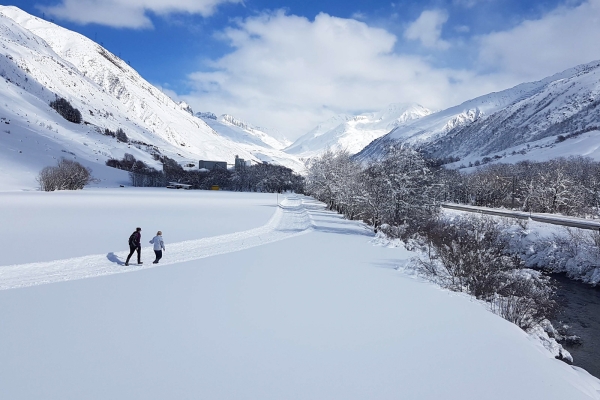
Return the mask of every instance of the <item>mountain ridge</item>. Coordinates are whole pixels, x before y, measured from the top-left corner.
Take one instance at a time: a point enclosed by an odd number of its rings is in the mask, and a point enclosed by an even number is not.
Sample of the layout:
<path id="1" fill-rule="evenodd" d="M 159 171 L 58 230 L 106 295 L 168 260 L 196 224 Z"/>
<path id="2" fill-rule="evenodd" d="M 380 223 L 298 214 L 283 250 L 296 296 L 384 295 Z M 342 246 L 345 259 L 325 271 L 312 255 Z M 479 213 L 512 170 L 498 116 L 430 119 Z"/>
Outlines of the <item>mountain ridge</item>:
<path id="1" fill-rule="evenodd" d="M 48 149 L 43 151 L 44 166 L 54 163 L 57 158 L 64 156 L 86 160 L 94 170 L 103 170 L 105 161 L 110 158 L 121 158 L 126 151 L 150 165 L 160 169 L 160 164 L 155 159 L 156 153 L 180 160 L 214 159 L 232 162 L 235 155 L 257 162 L 264 162 L 241 144 L 230 140 L 216 132 L 202 120 L 192 115 L 188 104 L 179 104 L 144 79 L 124 61 L 84 36 L 28 14 L 13 6 L 0 6 L 0 72 L 3 89 L 0 95 L 0 117 L 11 121 L 12 135 L 43 136 Z M 42 163 L 36 159 L 31 159 L 29 153 L 41 151 L 35 141 L 22 148 L 6 136 L 0 136 L 0 155 L 16 168 L 25 171 L 27 185 L 33 185 L 33 175 Z M 63 119 L 50 108 L 49 103 L 59 97 L 63 97 L 82 113 L 82 125 L 73 124 Z M 107 130 L 114 132 L 122 128 L 130 139 L 130 143 L 121 143 L 103 134 Z M 2 174 L 8 178 L 10 168 L 6 168 Z M 48 136 L 47 126 L 52 126 L 52 135 Z M 287 160 L 294 156 L 282 155 Z"/>
<path id="2" fill-rule="evenodd" d="M 386 144 L 392 141 L 414 146 L 437 158 L 460 158 L 468 162 L 487 157 L 501 158 L 508 162 L 524 159 L 511 153 L 531 152 L 526 147 L 536 147 L 549 155 L 560 156 L 558 149 L 548 150 L 559 146 L 566 155 L 577 155 L 576 151 L 566 146 L 575 142 L 560 143 L 558 137 L 575 138 L 583 133 L 595 131 L 600 124 L 598 101 L 600 97 L 600 60 L 588 63 L 576 66 L 538 81 L 521 84 L 503 91 L 490 93 L 397 127 L 388 134 L 376 140 L 360 152 L 357 157 L 364 160 L 380 156 Z M 593 134 L 585 135 L 586 143 L 594 143 Z M 600 154 L 585 152 L 581 155 L 587 155 L 600 159 Z"/>
<path id="3" fill-rule="evenodd" d="M 339 114 L 318 125 L 310 131 L 298 139 L 291 145 L 284 150 L 288 153 L 304 158 L 309 158 L 317 155 L 327 149 L 335 150 L 343 149 L 352 154 L 357 153 L 372 141 L 386 134 L 396 127 L 429 114 L 431 111 L 415 103 L 394 103 L 389 105 L 384 110 L 356 115 Z"/>

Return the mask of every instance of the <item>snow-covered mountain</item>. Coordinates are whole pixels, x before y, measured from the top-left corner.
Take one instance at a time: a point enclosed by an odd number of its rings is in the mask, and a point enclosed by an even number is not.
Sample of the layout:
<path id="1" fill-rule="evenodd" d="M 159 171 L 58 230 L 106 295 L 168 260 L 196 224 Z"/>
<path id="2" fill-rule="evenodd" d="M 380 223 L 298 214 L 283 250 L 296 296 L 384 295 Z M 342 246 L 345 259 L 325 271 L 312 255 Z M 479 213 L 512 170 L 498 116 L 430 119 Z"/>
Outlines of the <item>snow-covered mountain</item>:
<path id="1" fill-rule="evenodd" d="M 223 137 L 228 139 L 241 147 L 261 161 L 285 166 L 299 172 L 304 171 L 304 164 L 295 156 L 286 153 L 280 150 L 285 148 L 289 143 L 277 139 L 265 132 L 264 128 L 255 127 L 248 123 L 241 121 L 230 115 L 225 114 L 218 117 L 214 114 L 209 112 L 200 112 L 195 115 L 201 119 L 216 132 Z"/>
<path id="2" fill-rule="evenodd" d="M 209 159 L 233 162 L 235 155 L 258 162 L 263 160 L 246 149 L 244 145 L 218 133 L 201 119 L 194 116 L 186 103 L 177 103 L 145 80 L 125 62 L 86 37 L 30 15 L 15 7 L 0 5 L 0 77 L 0 115 L 3 130 L 0 136 L 0 183 L 12 182 L 11 187 L 35 185 L 34 178 L 42 167 L 54 164 L 59 157 L 75 158 L 93 169 L 95 175 L 106 169 L 104 162 L 111 157 L 120 158 L 127 152 L 151 165 L 159 167 L 152 154 L 163 154 L 179 160 Z M 76 124 L 66 121 L 48 105 L 58 97 L 63 97 L 82 114 L 83 124 Z M 125 143 L 103 134 L 107 129 L 113 132 L 121 127 L 131 142 Z M 282 160 L 294 157 L 283 153 Z M 269 151 L 279 151 L 265 144 Z M 265 132 L 264 142 L 269 141 Z"/>
<path id="3" fill-rule="evenodd" d="M 298 139 L 284 151 L 304 158 L 308 158 L 317 155 L 328 148 L 333 150 L 340 149 L 345 149 L 352 154 L 357 153 L 374 140 L 388 133 L 395 128 L 430 114 L 431 111 L 417 104 L 391 104 L 385 110 L 353 116 L 341 114 L 333 117 L 316 127 Z"/>
<path id="4" fill-rule="evenodd" d="M 524 159 L 546 159 L 561 156 L 582 155 L 600 159 L 600 60 L 572 68 L 539 81 L 519 85 L 513 88 L 479 97 L 456 106 L 399 126 L 387 135 L 375 141 L 364 149 L 357 157 L 364 159 L 378 156 L 389 140 L 399 141 L 419 147 L 435 157 L 460 157 L 458 165 L 485 158 L 512 162 Z"/>

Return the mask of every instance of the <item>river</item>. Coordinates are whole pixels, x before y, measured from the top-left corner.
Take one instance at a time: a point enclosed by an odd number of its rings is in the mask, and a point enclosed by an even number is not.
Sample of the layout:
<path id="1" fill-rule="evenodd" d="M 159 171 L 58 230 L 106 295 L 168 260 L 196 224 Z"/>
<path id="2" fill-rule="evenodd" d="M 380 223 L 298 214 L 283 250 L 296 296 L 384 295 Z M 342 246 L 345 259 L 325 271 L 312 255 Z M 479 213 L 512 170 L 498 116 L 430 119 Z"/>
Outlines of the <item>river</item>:
<path id="1" fill-rule="evenodd" d="M 600 288 L 572 280 L 563 275 L 556 274 L 552 276 L 556 280 L 557 288 L 557 299 L 562 307 L 557 317 L 552 322 L 557 328 L 562 324 L 570 325 L 569 334 L 581 337 L 582 343 L 578 345 L 562 344 L 573 356 L 574 364 L 583 368 L 596 377 L 600 377 Z"/>

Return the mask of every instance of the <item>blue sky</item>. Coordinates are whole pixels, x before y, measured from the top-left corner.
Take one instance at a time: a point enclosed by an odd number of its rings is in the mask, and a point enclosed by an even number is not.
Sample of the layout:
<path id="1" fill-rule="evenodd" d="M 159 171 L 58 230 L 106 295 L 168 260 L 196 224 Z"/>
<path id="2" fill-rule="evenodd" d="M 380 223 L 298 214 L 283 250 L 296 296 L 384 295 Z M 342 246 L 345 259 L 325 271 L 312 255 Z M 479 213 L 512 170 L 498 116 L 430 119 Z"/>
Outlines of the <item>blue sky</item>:
<path id="1" fill-rule="evenodd" d="M 396 102 L 415 102 L 434 109 L 444 108 L 485 93 L 506 88 L 525 81 L 539 79 L 567 68 L 600 58 L 600 0 L 551 0 L 529 1 L 506 0 L 386 1 L 373 0 L 321 1 L 242 0 L 22 0 L 8 3 L 89 37 L 130 63 L 142 76 L 177 99 L 187 101 L 195 111 L 230 113 L 251 123 L 274 128 L 292 139 L 334 114 L 374 111 Z"/>

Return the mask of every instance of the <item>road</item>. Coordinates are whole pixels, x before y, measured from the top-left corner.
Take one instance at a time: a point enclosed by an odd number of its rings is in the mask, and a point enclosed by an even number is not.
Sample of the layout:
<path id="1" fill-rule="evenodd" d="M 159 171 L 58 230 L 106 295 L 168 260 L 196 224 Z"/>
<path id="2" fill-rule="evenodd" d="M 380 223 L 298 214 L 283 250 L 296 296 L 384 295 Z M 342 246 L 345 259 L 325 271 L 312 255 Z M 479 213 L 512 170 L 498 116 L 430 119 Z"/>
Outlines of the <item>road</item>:
<path id="1" fill-rule="evenodd" d="M 531 213 L 501 209 L 497 209 L 449 203 L 444 203 L 440 206 L 444 208 L 476 213 L 493 215 L 523 219 L 530 219 L 534 221 L 584 229 L 595 230 L 600 230 L 600 222 L 595 220 L 590 220 L 579 218 L 562 216 L 551 214 Z"/>

